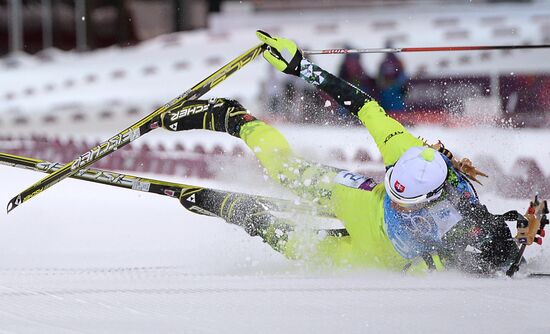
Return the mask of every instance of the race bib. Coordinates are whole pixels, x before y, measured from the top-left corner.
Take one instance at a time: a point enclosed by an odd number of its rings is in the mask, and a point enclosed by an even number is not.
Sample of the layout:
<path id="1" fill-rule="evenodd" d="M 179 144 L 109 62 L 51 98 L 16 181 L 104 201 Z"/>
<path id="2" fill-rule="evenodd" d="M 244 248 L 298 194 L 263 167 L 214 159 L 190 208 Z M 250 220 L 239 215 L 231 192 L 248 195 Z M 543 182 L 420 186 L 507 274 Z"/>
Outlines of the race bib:
<path id="1" fill-rule="evenodd" d="M 357 174 L 347 171 L 341 171 L 334 177 L 334 182 L 348 187 L 366 190 L 372 190 L 376 184 L 372 178 L 367 178 L 361 175 Z"/>
<path id="2" fill-rule="evenodd" d="M 433 220 L 437 227 L 438 233 L 438 237 L 440 238 L 447 232 L 457 223 L 462 219 L 462 215 L 458 211 L 458 210 L 447 201 L 443 201 L 426 210 Z"/>

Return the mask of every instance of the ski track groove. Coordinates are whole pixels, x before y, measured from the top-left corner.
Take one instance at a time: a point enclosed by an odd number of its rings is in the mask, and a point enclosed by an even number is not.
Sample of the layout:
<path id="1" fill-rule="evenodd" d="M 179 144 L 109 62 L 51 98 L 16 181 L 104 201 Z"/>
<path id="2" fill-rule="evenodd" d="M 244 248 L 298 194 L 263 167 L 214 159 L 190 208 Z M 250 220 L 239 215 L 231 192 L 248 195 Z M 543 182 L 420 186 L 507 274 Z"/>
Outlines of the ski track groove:
<path id="1" fill-rule="evenodd" d="M 8 293 L 0 293 L 0 297 L 4 298 L 9 297 L 30 297 L 44 295 L 59 300 L 63 300 L 59 295 L 67 296 L 76 295 L 91 295 L 120 293 L 121 294 L 151 294 L 170 295 L 214 293 L 214 294 L 229 293 L 278 293 L 282 292 L 307 293 L 313 293 L 324 292 L 337 293 L 346 292 L 350 293 L 365 292 L 398 292 L 402 293 L 431 292 L 455 292 L 486 291 L 492 288 L 484 287 L 451 287 L 447 288 L 443 287 L 430 287 L 416 288 L 412 287 L 402 288 L 377 288 L 373 287 L 327 288 L 309 288 L 305 287 L 287 288 L 273 288 L 268 288 L 154 288 L 132 289 L 83 289 L 65 290 L 45 291 L 37 292 L 33 291 L 25 292 L 20 291 Z M 500 287 L 495 287 L 494 290 L 500 290 Z"/>
<path id="2" fill-rule="evenodd" d="M 35 332 L 40 333 L 47 329 L 52 329 L 56 333 L 62 333 L 59 331 L 63 329 L 63 333 L 88 333 L 83 331 L 74 329 L 75 328 L 69 328 L 65 326 L 57 325 L 52 324 L 44 321 L 36 320 L 36 317 L 31 318 L 32 314 L 26 316 L 14 312 L 10 312 L 0 307 L 0 314 L 16 320 L 21 321 L 30 325 L 40 326 L 40 329 L 35 327 Z M 18 333 L 21 331 L 21 327 L 17 327 L 18 329 L 13 332 L 3 329 L 0 330 L 0 333 Z M 42 309 L 48 309 L 50 308 L 43 304 Z M 12 305 L 12 307 L 17 305 Z"/>
<path id="3" fill-rule="evenodd" d="M 217 333 L 222 332 L 249 333 L 266 324 L 265 333 L 296 332 L 332 333 L 337 330 L 348 333 L 363 333 L 370 329 L 378 332 L 394 319 L 392 315 L 378 311 L 390 308 L 406 322 L 396 322 L 388 333 L 411 333 L 432 332 L 438 327 L 437 323 L 451 326 L 449 333 L 472 330 L 472 321 L 478 323 L 478 329 L 488 329 L 502 321 L 511 324 L 511 329 L 518 330 L 520 324 L 511 321 L 513 312 L 507 305 L 513 304 L 524 310 L 534 310 L 526 314 L 527 328 L 533 333 L 545 333 L 547 321 L 542 318 L 539 328 L 533 324 L 536 314 L 545 313 L 547 307 L 540 303 L 534 308 L 531 291 L 543 290 L 537 295 L 543 299 L 550 298 L 550 292 L 544 292 L 545 282 L 541 280 L 513 280 L 503 277 L 492 279 L 478 279 L 452 275 L 405 276 L 376 272 L 345 273 L 341 275 L 326 273 L 294 272 L 290 273 L 193 273 L 183 266 L 153 267 L 65 268 L 16 268 L 0 269 L 0 323 L 5 323 L 12 327 L 0 325 L 6 333 L 13 329 L 18 333 L 109 333 L 130 332 L 136 333 L 167 332 Z M 437 321 L 430 315 L 435 312 L 440 314 Z M 453 311 L 453 316 L 439 310 Z"/>

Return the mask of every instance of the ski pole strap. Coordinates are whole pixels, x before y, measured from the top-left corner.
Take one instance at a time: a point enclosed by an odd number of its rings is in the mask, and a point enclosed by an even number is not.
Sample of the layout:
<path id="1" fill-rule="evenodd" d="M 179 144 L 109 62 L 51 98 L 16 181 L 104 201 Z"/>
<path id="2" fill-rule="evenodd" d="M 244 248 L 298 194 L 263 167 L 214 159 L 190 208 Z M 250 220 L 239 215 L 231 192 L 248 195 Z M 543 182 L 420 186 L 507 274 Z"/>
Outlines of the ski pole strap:
<path id="1" fill-rule="evenodd" d="M 346 81 L 331 74 L 315 64 L 306 59 L 303 59 L 300 64 L 300 77 L 306 81 L 318 87 L 326 93 L 339 104 L 353 114 L 357 116 L 358 112 L 362 108 L 364 104 L 373 100 L 373 98 L 363 91 Z"/>

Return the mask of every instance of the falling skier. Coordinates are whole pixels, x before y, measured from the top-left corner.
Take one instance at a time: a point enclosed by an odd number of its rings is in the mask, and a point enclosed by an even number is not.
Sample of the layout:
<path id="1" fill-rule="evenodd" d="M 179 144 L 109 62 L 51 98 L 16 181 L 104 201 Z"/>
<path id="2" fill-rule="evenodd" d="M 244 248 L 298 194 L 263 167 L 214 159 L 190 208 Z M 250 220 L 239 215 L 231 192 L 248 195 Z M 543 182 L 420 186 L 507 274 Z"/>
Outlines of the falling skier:
<path id="1" fill-rule="evenodd" d="M 344 266 L 381 268 L 399 270 L 406 268 L 453 268 L 472 273 L 492 273 L 509 267 L 520 254 L 518 246 L 502 216 L 493 215 L 481 204 L 470 180 L 477 181 L 477 176 L 486 176 L 465 159 L 458 162 L 442 144 L 430 145 L 415 137 L 398 122 L 387 115 L 377 102 L 363 91 L 327 72 L 303 57 L 296 44 L 289 39 L 273 37 L 259 30 L 257 37 L 268 46 L 263 57 L 279 71 L 299 77 L 323 90 L 362 122 L 374 139 L 382 155 L 386 170 L 384 182 L 377 184 L 372 178 L 304 160 L 294 155 L 288 143 L 279 131 L 254 117 L 236 100 L 220 99 L 187 101 L 168 110 L 162 117 L 162 126 L 171 131 L 202 129 L 225 132 L 242 139 L 252 150 L 271 178 L 301 197 L 318 204 L 343 222 L 350 236 L 328 237 L 318 242 L 314 248 L 302 247 L 300 238 L 285 231 L 256 226 L 256 230 L 248 233 L 262 236 L 271 246 L 292 258 L 303 256 Z"/>

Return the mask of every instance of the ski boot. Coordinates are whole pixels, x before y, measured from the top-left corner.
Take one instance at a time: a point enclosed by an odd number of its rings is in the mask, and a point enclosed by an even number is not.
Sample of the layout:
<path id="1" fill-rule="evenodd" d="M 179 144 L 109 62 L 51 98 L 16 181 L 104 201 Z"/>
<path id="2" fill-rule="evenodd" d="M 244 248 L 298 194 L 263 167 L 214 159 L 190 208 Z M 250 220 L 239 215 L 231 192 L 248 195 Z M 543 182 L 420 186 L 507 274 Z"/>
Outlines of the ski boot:
<path id="1" fill-rule="evenodd" d="M 190 100 L 174 106 L 162 114 L 161 118 L 163 128 L 172 131 L 178 131 L 196 129 L 203 129 L 215 131 L 226 132 L 233 136 L 238 137 L 241 128 L 245 123 L 256 120 L 238 101 L 220 98 L 214 98 L 209 100 Z"/>

